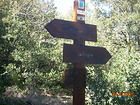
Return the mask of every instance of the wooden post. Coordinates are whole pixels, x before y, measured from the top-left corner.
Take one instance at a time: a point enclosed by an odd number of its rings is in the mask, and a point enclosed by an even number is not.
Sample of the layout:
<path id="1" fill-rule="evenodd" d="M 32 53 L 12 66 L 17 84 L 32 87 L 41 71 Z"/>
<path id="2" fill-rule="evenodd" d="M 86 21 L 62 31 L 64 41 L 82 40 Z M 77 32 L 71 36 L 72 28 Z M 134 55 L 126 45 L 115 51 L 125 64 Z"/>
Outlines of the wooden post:
<path id="1" fill-rule="evenodd" d="M 74 80 L 73 91 L 73 105 L 85 105 L 85 89 L 86 83 L 85 81 L 86 77 L 84 64 L 74 64 L 74 67 L 77 73 L 76 80 Z M 85 23 L 85 20 L 82 20 L 82 16 L 84 18 L 86 17 L 83 15 L 77 15 L 77 10 L 79 9 L 78 4 L 80 1 L 82 1 L 84 4 L 84 8 L 81 9 L 81 11 L 85 11 L 85 0 L 76 0 L 74 2 L 74 21 L 76 22 L 80 22 Z M 83 40 L 74 40 L 74 44 L 81 45 L 85 45 L 85 41 Z M 79 18 L 80 16 L 81 18 L 81 19 Z"/>

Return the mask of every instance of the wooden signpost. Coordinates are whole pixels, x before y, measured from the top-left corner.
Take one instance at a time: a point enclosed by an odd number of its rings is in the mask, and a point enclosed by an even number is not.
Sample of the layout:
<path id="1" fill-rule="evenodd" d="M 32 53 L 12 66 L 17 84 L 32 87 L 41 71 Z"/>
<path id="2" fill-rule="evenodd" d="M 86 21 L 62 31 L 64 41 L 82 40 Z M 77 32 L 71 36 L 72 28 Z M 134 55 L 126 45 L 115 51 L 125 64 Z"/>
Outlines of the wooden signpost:
<path id="1" fill-rule="evenodd" d="M 87 64 L 106 64 L 107 62 L 111 57 L 111 56 L 107 50 L 105 48 L 101 47 L 92 47 L 80 45 L 76 45 L 64 44 L 63 55 L 63 61 L 66 62 L 76 63 Z"/>
<path id="2" fill-rule="evenodd" d="M 62 38 L 77 40 L 81 40 L 92 41 L 97 42 L 97 35 L 96 26 L 94 25 L 86 24 L 78 22 L 74 22 L 57 19 L 54 19 L 54 20 L 50 22 L 50 23 L 45 26 L 45 27 L 48 31 L 53 37 Z"/>
<path id="3" fill-rule="evenodd" d="M 75 78 L 73 86 L 73 105 L 85 105 L 85 97 L 86 75 L 85 68 L 84 64 L 106 64 L 107 62 L 111 57 L 111 56 L 108 51 L 104 48 L 100 47 L 93 47 L 85 46 L 85 41 L 92 41 L 97 42 L 97 32 L 96 27 L 95 25 L 85 24 L 85 0 L 75 0 L 74 3 L 74 22 L 67 21 L 58 19 L 55 19 L 45 26 L 45 27 L 48 31 L 53 37 L 61 38 L 72 39 L 74 40 L 74 44 L 72 45 L 68 44 L 64 44 L 63 55 L 63 61 L 65 62 L 69 62 L 73 63 L 75 69 L 77 74 L 77 78 Z"/>

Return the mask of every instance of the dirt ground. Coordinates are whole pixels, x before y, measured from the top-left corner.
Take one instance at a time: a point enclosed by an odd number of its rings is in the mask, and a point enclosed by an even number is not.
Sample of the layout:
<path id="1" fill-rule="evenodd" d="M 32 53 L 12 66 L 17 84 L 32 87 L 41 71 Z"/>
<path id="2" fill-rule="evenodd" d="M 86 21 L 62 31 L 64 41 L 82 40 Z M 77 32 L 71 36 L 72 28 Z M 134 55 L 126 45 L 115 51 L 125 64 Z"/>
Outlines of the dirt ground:
<path id="1" fill-rule="evenodd" d="M 13 99 L 14 100 L 21 100 L 25 102 L 26 103 L 28 104 L 26 105 L 72 105 L 72 96 L 59 95 L 55 96 L 50 94 L 46 94 L 45 92 L 41 92 L 37 90 L 26 91 L 22 92 L 18 92 L 13 89 L 7 89 L 7 90 L 4 94 L 4 95 Z"/>

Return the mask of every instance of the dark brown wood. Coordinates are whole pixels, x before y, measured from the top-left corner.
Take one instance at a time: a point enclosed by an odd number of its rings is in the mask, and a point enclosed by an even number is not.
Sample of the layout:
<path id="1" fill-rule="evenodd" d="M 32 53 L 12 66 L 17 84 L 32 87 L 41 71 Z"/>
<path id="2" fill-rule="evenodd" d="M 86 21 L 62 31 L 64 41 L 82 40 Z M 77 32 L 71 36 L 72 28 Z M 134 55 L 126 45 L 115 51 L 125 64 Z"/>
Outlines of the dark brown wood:
<path id="1" fill-rule="evenodd" d="M 63 55 L 63 61 L 66 62 L 78 63 L 83 64 L 106 64 L 107 62 L 111 57 L 111 56 L 108 51 L 104 48 L 100 47 L 95 47 L 80 45 L 75 44 L 73 45 L 68 44 L 64 44 Z"/>
<path id="2" fill-rule="evenodd" d="M 83 22 L 74 22 L 57 19 L 54 19 L 54 20 L 50 22 L 50 23 L 45 26 L 45 27 L 48 31 L 53 37 L 61 38 L 72 39 L 77 40 L 92 41 L 97 42 L 97 33 L 96 26 L 94 25 L 86 24 Z"/>
<path id="3" fill-rule="evenodd" d="M 85 92 L 86 80 L 86 76 L 85 71 L 86 73 L 85 69 L 84 64 L 75 63 L 74 66 L 75 69 L 78 73 L 77 78 L 75 78 L 75 82 L 76 81 L 74 85 L 73 86 L 73 105 L 85 105 Z M 85 21 L 81 21 L 81 18 L 80 21 L 77 17 L 78 1 L 79 0 L 75 0 L 74 5 L 74 21 L 78 23 L 79 24 L 85 24 Z M 74 41 L 74 45 L 85 45 L 85 40 L 87 39 L 83 38 L 80 37 L 80 40 L 76 38 Z M 93 32 L 93 34 L 91 34 L 91 35 L 93 39 L 88 40 L 90 41 L 95 41 L 96 43 L 97 39 L 97 35 L 96 26 Z M 84 11 L 85 9 L 85 0 L 81 0 L 84 1 Z M 88 34 L 83 34 L 85 38 L 86 36 L 84 35 L 90 35 Z M 90 29 L 89 31 L 91 31 Z"/>
<path id="4" fill-rule="evenodd" d="M 73 88 L 73 105 L 85 105 L 85 94 L 86 80 L 86 72 L 84 64 L 78 63 L 74 63 L 74 69 L 76 70 L 77 74 L 77 79 L 76 77 L 74 83 Z M 85 41 L 81 40 L 77 41 L 79 40 L 74 40 L 74 45 L 83 45 L 84 46 L 85 45 Z M 63 58 L 64 56 L 64 52 L 63 53 Z M 64 51 L 64 49 L 62 50 Z"/>
<path id="5" fill-rule="evenodd" d="M 77 78 L 75 78 L 75 81 L 73 82 L 75 82 L 73 86 L 73 105 L 85 105 L 85 93 L 86 79 L 86 75 L 85 71 L 86 73 L 85 68 L 83 64 L 74 64 L 74 68 L 76 68 L 75 71 L 76 69 L 78 76 L 77 74 Z"/>

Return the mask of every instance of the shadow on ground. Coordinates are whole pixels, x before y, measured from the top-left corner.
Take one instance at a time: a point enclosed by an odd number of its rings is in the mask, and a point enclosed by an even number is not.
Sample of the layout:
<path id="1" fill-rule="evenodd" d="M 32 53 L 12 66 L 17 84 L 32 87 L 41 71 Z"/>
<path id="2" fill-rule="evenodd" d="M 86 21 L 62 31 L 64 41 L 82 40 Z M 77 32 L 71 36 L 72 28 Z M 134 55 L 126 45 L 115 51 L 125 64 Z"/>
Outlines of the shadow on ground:
<path id="1" fill-rule="evenodd" d="M 39 91 L 35 90 L 23 92 L 17 92 L 12 90 L 8 90 L 3 94 L 7 97 L 4 99 L 0 99 L 0 105 L 9 105 L 5 103 L 8 103 L 12 105 L 72 105 L 72 97 L 70 96 L 64 96 L 60 95 L 62 96 L 58 95 L 60 96 L 55 96 L 48 94 L 42 93 Z"/>

